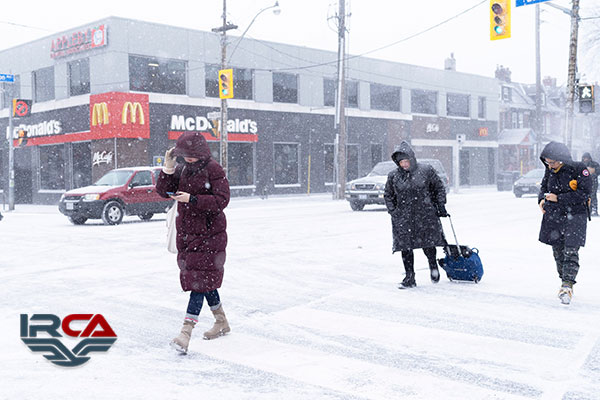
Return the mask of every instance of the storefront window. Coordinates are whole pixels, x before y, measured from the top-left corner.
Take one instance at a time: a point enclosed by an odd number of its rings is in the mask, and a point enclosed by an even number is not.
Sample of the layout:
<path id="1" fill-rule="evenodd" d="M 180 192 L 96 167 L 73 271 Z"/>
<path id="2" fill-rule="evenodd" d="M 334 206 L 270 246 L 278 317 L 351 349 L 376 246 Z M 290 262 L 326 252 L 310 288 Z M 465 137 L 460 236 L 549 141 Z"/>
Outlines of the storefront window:
<path id="1" fill-rule="evenodd" d="M 0 88 L 2 88 L 0 95 L 2 96 L 2 108 L 8 108 L 11 102 L 11 99 L 16 98 L 20 98 L 20 75 L 14 75 L 14 83 L 4 83 L 0 84 Z"/>
<path id="2" fill-rule="evenodd" d="M 47 190 L 61 190 L 65 189 L 65 181 L 64 177 L 65 169 L 65 146 L 61 144 L 59 145 L 39 146 L 40 185 L 40 189 Z"/>
<path id="3" fill-rule="evenodd" d="M 382 84 L 370 83 L 370 103 L 371 109 L 375 110 L 396 111 L 400 111 L 400 95 L 401 89 L 398 87 L 383 85 Z"/>
<path id="4" fill-rule="evenodd" d="M 358 145 L 351 144 L 353 145 L 347 145 L 346 160 L 346 181 L 357 179 L 359 176 L 358 159 L 359 161 L 359 149 Z M 334 144 L 324 144 L 325 168 L 324 167 L 325 178 L 325 183 L 330 184 L 334 182 L 335 178 L 335 167 L 336 163 L 334 149 Z"/>
<path id="5" fill-rule="evenodd" d="M 332 79 L 324 79 L 324 106 L 335 106 L 336 83 L 336 81 Z"/>
<path id="6" fill-rule="evenodd" d="M 347 150 L 346 155 L 346 175 L 346 182 L 359 178 L 359 153 L 358 149 L 359 149 L 358 145 L 347 145 L 346 150 Z"/>
<path id="7" fill-rule="evenodd" d="M 171 94 L 186 94 L 186 62 L 179 60 L 152 58 L 129 55 L 129 70 L 130 90 L 146 92 L 164 93 Z"/>
<path id="8" fill-rule="evenodd" d="M 299 144 L 295 143 L 276 143 L 274 146 L 274 184 L 279 185 L 299 184 Z"/>
<path id="9" fill-rule="evenodd" d="M 240 99 L 253 100 L 253 70 L 249 69 L 233 68 L 233 75 L 234 99 Z M 219 97 L 218 78 L 218 72 L 220 69 L 219 65 L 207 64 L 205 67 L 205 93 L 206 97 Z"/>
<path id="10" fill-rule="evenodd" d="M 273 73 L 273 102 L 294 103 L 298 103 L 298 76 L 294 74 L 280 73 Z"/>
<path id="11" fill-rule="evenodd" d="M 40 69 L 32 72 L 32 80 L 34 97 L 33 100 L 35 102 L 42 102 L 55 99 L 55 92 L 54 67 L 48 67 L 46 68 Z"/>
<path id="12" fill-rule="evenodd" d="M 413 89 L 411 92 L 411 112 L 415 113 L 430 114 L 437 114 L 437 92 L 425 90 Z"/>
<path id="13" fill-rule="evenodd" d="M 82 142 L 78 143 L 73 143 L 72 146 L 73 170 L 73 187 L 76 188 L 87 186 L 92 184 L 92 158 L 90 142 Z"/>
<path id="14" fill-rule="evenodd" d="M 346 81 L 345 89 L 346 93 L 346 106 L 349 107 L 354 108 L 358 108 L 358 82 L 356 81 Z"/>
<path id="15" fill-rule="evenodd" d="M 469 95 L 448 93 L 447 96 L 447 116 L 470 117 L 470 106 L 469 108 L 470 99 Z"/>
<path id="16" fill-rule="evenodd" d="M 483 119 L 485 119 L 486 109 L 486 98 L 484 97 L 478 97 L 478 118 Z"/>
<path id="17" fill-rule="evenodd" d="M 371 147 L 371 167 L 373 167 L 378 163 L 382 161 L 382 156 L 383 148 L 382 144 L 373 144 L 372 142 Z"/>
<path id="18" fill-rule="evenodd" d="M 208 143 L 212 158 L 218 162 L 220 162 L 220 142 L 210 141 Z"/>
<path id="19" fill-rule="evenodd" d="M 238 143 L 230 142 L 228 145 L 228 179 L 231 186 L 249 186 L 254 184 L 254 145 L 251 143 Z"/>
<path id="20" fill-rule="evenodd" d="M 74 96 L 79 95 L 90 93 L 90 78 L 89 59 L 85 58 L 68 63 L 69 79 L 69 84 L 70 96 Z"/>

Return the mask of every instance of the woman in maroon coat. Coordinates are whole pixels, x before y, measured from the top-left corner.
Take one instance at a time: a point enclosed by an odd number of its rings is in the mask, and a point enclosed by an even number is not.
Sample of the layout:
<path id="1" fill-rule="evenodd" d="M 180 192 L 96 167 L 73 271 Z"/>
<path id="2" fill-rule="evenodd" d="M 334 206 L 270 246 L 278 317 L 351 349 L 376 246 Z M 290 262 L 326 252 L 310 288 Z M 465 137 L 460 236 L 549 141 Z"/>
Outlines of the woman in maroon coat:
<path id="1" fill-rule="evenodd" d="M 177 141 L 175 147 L 168 150 L 165 155 L 165 163 L 157 183 L 157 192 L 164 197 L 171 197 L 177 201 L 177 211 L 176 226 L 177 230 L 176 243 L 178 251 L 177 260 L 180 271 L 181 285 L 184 291 L 191 291 L 187 312 L 180 335 L 171 341 L 172 346 L 182 353 L 187 353 L 192 330 L 197 321 L 205 297 L 216 320 L 214 326 L 204 334 L 204 339 L 214 339 L 230 331 L 217 290 L 222 284 L 227 243 L 226 218 L 223 209 L 228 205 L 230 197 L 229 185 L 223 169 L 211 156 L 207 142 L 201 134 L 190 132 L 182 135 Z"/>

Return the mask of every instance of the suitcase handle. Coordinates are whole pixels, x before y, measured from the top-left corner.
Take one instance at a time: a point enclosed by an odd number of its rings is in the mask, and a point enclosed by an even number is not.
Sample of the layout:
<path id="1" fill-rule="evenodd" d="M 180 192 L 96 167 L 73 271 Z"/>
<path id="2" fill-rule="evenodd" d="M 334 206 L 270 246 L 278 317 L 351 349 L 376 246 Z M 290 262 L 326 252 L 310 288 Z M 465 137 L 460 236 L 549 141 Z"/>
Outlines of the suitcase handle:
<path id="1" fill-rule="evenodd" d="M 459 242 L 458 242 L 454 227 L 453 226 L 453 225 L 450 215 L 448 215 L 448 219 L 449 219 L 452 230 L 455 240 L 457 246 L 459 246 Z"/>
<path id="2" fill-rule="evenodd" d="M 476 254 L 480 253 L 478 252 L 480 251 L 476 248 L 471 248 L 471 251 L 475 253 Z"/>

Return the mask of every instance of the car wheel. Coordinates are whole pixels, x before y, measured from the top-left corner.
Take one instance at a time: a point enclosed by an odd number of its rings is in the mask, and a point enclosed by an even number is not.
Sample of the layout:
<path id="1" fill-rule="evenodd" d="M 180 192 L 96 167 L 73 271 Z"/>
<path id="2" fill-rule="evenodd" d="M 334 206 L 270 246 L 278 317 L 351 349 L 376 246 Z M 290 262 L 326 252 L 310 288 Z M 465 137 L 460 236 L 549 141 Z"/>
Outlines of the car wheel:
<path id="1" fill-rule="evenodd" d="M 87 218 L 86 217 L 78 216 L 72 216 L 68 218 L 71 223 L 75 225 L 80 225 L 84 224 L 87 220 Z"/>
<path id="2" fill-rule="evenodd" d="M 358 202 L 352 202 L 351 200 L 350 205 L 352 210 L 355 211 L 360 211 L 364 209 L 365 204 Z"/>
<path id="3" fill-rule="evenodd" d="M 521 198 L 522 197 L 522 193 L 518 193 L 516 192 L 514 193 L 517 198 Z"/>
<path id="4" fill-rule="evenodd" d="M 139 215 L 138 215 L 141 220 L 150 220 L 153 216 L 155 214 L 151 213 L 144 213 Z"/>
<path id="5" fill-rule="evenodd" d="M 109 201 L 104 207 L 102 213 L 102 219 L 105 224 L 112 225 L 116 225 L 121 223 L 124 215 L 123 208 L 119 202 L 115 201 Z"/>

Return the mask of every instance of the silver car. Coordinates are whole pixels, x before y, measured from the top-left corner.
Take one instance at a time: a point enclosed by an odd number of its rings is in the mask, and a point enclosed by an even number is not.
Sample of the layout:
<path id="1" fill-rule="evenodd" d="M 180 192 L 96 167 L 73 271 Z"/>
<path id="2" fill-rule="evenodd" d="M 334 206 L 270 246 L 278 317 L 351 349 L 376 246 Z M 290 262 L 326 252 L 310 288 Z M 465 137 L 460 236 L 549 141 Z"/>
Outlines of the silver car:
<path id="1" fill-rule="evenodd" d="M 392 161 L 385 161 L 377 163 L 372 170 L 367 176 L 348 182 L 345 189 L 345 197 L 349 202 L 352 210 L 359 211 L 363 209 L 365 205 L 372 204 L 376 204 L 385 205 L 384 192 L 388 174 L 399 167 Z M 449 179 L 440 161 L 436 159 L 417 159 L 418 163 L 427 164 L 433 166 L 444 185 L 446 192 L 449 190 Z"/>

